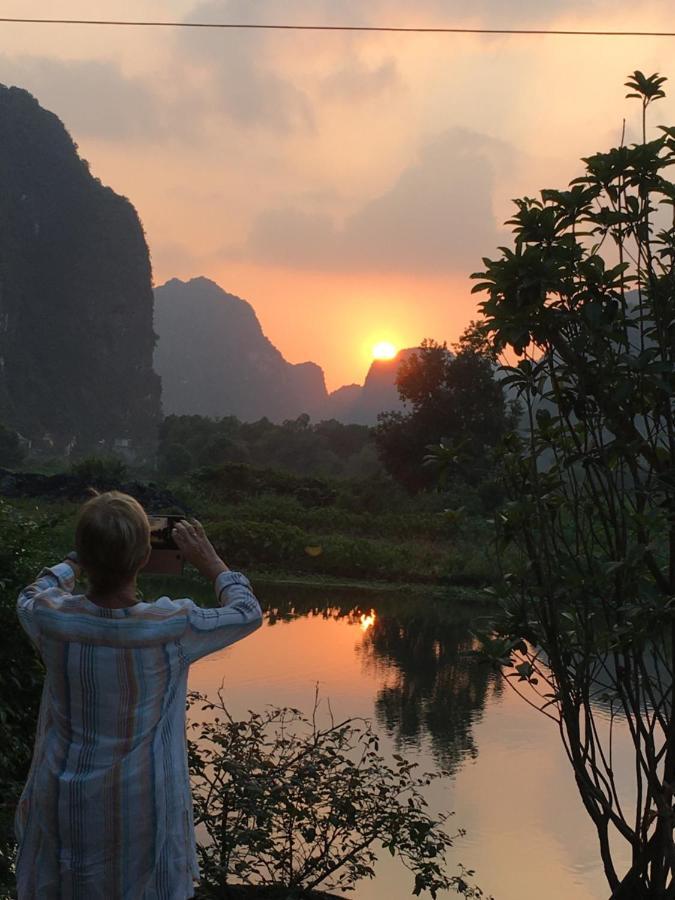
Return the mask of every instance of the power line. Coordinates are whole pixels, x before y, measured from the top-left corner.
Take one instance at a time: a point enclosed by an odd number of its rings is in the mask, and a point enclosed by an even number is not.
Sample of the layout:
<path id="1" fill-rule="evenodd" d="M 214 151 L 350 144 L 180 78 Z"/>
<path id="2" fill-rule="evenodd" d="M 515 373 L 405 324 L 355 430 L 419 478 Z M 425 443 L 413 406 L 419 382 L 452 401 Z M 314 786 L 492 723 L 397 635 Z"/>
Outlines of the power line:
<path id="1" fill-rule="evenodd" d="M 390 33 L 427 34 L 520 35 L 586 36 L 591 37 L 644 37 L 671 38 L 675 37 L 675 32 L 647 31 L 618 31 L 594 30 L 472 28 L 401 26 L 313 25 L 271 23 L 267 24 L 176 21 L 147 21 L 33 18 L 0 17 L 0 23 L 124 27 L 153 27 L 240 30 L 321 31 L 328 32 L 367 32 Z"/>

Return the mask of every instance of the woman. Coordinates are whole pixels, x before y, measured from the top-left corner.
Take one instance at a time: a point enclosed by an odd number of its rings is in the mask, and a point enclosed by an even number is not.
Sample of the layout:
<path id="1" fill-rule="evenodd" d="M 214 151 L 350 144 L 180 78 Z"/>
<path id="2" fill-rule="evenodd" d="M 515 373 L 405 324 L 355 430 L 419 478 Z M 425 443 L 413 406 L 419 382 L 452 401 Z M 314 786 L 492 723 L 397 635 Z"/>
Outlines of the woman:
<path id="1" fill-rule="evenodd" d="M 186 561 L 212 582 L 221 608 L 200 608 L 190 599 L 172 600 L 165 596 L 152 603 L 137 601 L 136 578 L 150 556 L 149 523 L 143 508 L 129 495 L 112 492 L 93 497 L 81 509 L 76 530 L 76 550 L 61 563 L 45 570 L 18 597 L 19 620 L 42 655 L 46 672 L 32 766 L 16 814 L 18 900 L 185 900 L 193 895 L 193 885 L 198 876 L 186 751 L 185 714 L 189 664 L 248 635 L 261 624 L 261 610 L 247 579 L 224 565 L 198 522 L 176 524 L 172 534 Z M 88 594 L 72 593 L 82 567 L 90 584 Z"/>

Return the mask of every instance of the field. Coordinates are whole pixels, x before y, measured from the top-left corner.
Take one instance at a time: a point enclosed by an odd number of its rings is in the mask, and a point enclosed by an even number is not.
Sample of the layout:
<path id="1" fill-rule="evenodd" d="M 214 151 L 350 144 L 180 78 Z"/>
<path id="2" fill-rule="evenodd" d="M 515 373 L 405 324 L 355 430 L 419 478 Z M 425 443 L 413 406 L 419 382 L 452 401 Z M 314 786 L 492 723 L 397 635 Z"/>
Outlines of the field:
<path id="1" fill-rule="evenodd" d="M 100 473 L 55 476 L 38 484 L 36 497 L 18 496 L 4 502 L 34 519 L 58 554 L 71 548 L 76 512 L 90 482 L 99 489 L 119 488 L 136 494 L 151 513 L 182 512 L 199 517 L 223 558 L 233 567 L 269 579 L 311 582 L 480 587 L 493 583 L 497 570 L 492 523 L 486 515 L 460 505 L 448 494 L 433 493 L 411 496 L 385 478 L 358 480 L 312 478 L 239 464 L 206 468 L 164 485 L 122 481 Z"/>

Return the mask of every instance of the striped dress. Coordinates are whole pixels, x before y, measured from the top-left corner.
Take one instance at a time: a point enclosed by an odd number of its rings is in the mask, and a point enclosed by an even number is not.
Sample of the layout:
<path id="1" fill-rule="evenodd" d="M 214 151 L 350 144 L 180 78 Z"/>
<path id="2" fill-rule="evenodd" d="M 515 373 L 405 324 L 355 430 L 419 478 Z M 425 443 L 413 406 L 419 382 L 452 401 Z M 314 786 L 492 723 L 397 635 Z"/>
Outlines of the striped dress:
<path id="1" fill-rule="evenodd" d="M 222 608 L 201 608 L 188 599 L 172 600 L 167 597 L 121 609 L 101 608 L 81 594 L 75 594 L 72 567 L 63 563 L 47 569 L 18 596 L 19 620 L 42 656 L 46 671 L 32 765 L 16 814 L 18 898 L 24 900 L 185 900 L 193 895 L 198 873 L 186 750 L 185 715 L 189 664 L 248 635 L 261 624 L 262 611 L 247 579 L 236 571 L 219 574 L 214 586 Z"/>

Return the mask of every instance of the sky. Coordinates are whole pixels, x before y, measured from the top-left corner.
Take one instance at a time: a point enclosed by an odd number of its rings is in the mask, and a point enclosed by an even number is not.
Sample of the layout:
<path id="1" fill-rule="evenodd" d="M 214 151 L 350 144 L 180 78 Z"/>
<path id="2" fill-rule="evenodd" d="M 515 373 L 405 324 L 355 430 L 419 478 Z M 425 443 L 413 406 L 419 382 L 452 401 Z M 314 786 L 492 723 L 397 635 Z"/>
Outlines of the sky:
<path id="1" fill-rule="evenodd" d="M 675 78 L 675 39 L 210 31 L 199 29 L 132 29 L 0 24 L 0 82 L 25 87 L 62 119 L 97 177 L 132 200 L 143 222 L 152 257 L 155 284 L 203 275 L 253 304 L 266 334 L 291 363 L 313 360 L 324 368 L 329 389 L 364 379 L 375 342 L 388 341 L 399 347 L 416 346 L 425 336 L 452 344 L 478 312 L 469 276 L 510 239 L 506 222 L 515 196 L 535 196 L 541 188 L 562 187 L 581 172 L 580 158 L 618 144 L 625 117 L 627 141 L 638 138 L 639 105 L 624 98 L 626 76 L 635 69 Z M 673 30 L 672 0 L 475 0 L 471 4 L 445 0 L 203 0 L 0 0 L 0 16 L 114 18 L 326 24 L 661 30 Z M 653 108 L 651 126 L 675 123 L 675 84 L 670 95 Z"/>

